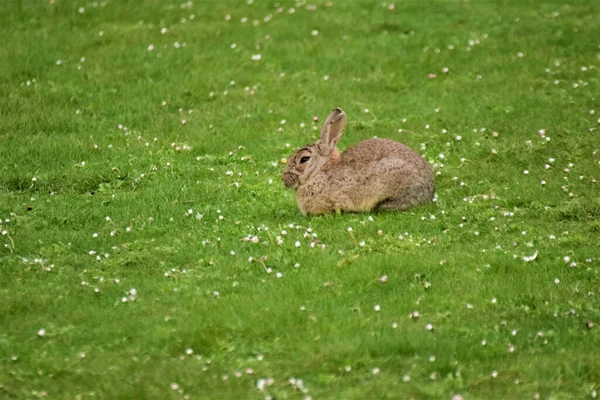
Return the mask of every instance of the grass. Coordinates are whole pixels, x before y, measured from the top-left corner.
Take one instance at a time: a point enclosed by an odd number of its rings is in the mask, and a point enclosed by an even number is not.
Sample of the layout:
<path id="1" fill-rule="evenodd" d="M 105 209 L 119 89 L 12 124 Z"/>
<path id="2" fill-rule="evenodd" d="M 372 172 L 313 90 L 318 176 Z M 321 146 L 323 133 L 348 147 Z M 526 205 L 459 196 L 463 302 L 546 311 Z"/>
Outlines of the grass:
<path id="1" fill-rule="evenodd" d="M 148 0 L 144 2 L 6 1 L 0 2 L 0 376 L 0 398 L 162 399 L 197 398 L 292 399 L 425 399 L 592 398 L 599 388 L 600 329 L 600 234 L 600 120 L 600 5 L 593 1 L 562 2 L 400 1 L 392 9 L 378 1 L 315 1 L 316 9 L 281 0 L 281 13 L 272 1 L 234 2 Z M 282 160 L 297 147 L 315 139 L 324 117 L 337 105 L 345 110 L 350 121 L 340 147 L 374 136 L 400 140 L 422 153 L 435 169 L 438 202 L 403 213 L 349 214 L 303 218 L 291 193 L 281 183 Z M 522 259 L 538 252 L 531 263 Z"/>

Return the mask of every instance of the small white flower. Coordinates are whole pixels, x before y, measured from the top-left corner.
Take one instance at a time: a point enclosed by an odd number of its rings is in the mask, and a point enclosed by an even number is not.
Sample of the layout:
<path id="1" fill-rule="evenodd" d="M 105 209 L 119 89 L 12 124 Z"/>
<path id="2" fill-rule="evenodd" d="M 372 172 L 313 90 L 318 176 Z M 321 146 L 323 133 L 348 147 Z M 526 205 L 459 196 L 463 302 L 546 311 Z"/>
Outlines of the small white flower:
<path id="1" fill-rule="evenodd" d="M 148 51 L 150 52 L 154 50 L 154 45 L 152 44 L 150 44 L 147 48 Z"/>
<path id="2" fill-rule="evenodd" d="M 433 325 L 430 323 L 429 323 L 425 326 L 426 330 L 431 331 L 433 330 Z"/>
<path id="3" fill-rule="evenodd" d="M 379 312 L 381 308 L 379 304 L 376 304 L 374 307 L 374 311 L 378 312 L 378 310 Z"/>
<path id="4" fill-rule="evenodd" d="M 260 61 L 262 59 L 262 55 L 260 54 L 255 54 L 251 56 L 251 60 L 254 61 Z"/>
<path id="5" fill-rule="evenodd" d="M 497 371 L 493 371 L 491 374 L 492 379 L 493 378 L 496 378 L 498 375 Z"/>
<path id="6" fill-rule="evenodd" d="M 38 336 L 42 337 L 46 335 L 46 330 L 42 328 L 43 329 L 38 330 L 37 335 L 38 333 Z"/>
<path id="7" fill-rule="evenodd" d="M 261 379 L 257 380 L 256 386 L 259 391 L 264 391 L 265 387 L 267 382 L 266 379 Z"/>

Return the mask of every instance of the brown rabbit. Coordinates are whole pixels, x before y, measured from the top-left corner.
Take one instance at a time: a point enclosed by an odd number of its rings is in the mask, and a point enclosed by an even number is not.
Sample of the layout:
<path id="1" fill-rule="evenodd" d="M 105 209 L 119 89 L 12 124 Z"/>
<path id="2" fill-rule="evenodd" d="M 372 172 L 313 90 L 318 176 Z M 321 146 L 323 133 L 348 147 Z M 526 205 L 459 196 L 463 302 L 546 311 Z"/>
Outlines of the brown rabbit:
<path id="1" fill-rule="evenodd" d="M 431 169 L 425 160 L 406 145 L 388 139 L 370 139 L 355 144 L 341 154 L 336 146 L 340 139 L 346 123 L 346 114 L 339 108 L 335 108 L 325 121 L 319 140 L 298 150 L 289 158 L 283 173 L 284 186 L 296 189 L 299 208 L 304 215 L 312 215 L 343 211 L 354 212 L 363 212 L 373 210 L 404 210 L 431 201 L 434 195 L 434 177 Z"/>

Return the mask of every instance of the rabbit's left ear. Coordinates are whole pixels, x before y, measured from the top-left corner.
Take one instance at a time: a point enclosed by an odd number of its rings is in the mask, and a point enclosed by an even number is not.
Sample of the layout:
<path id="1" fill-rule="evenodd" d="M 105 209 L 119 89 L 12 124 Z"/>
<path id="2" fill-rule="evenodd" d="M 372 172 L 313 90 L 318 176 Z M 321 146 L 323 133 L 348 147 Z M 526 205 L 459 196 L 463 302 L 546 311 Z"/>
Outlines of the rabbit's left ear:
<path id="1" fill-rule="evenodd" d="M 336 146 L 340 139 L 346 124 L 346 114 L 339 108 L 335 108 L 327 118 L 322 129 L 319 144 L 319 148 L 323 153 L 330 154 Z"/>

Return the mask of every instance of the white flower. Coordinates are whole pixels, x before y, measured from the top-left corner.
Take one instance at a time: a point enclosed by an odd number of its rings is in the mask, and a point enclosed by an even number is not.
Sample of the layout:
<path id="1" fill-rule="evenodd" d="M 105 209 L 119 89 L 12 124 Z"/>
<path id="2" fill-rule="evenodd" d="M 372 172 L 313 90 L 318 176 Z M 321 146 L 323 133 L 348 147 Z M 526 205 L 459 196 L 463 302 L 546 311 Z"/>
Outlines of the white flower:
<path id="1" fill-rule="evenodd" d="M 38 336 L 42 337 L 46 335 L 46 330 L 42 328 L 43 329 L 38 330 L 37 335 L 38 333 Z"/>
<path id="2" fill-rule="evenodd" d="M 251 60 L 254 61 L 260 61 L 262 59 L 262 55 L 260 54 L 255 54 L 251 56 Z"/>

